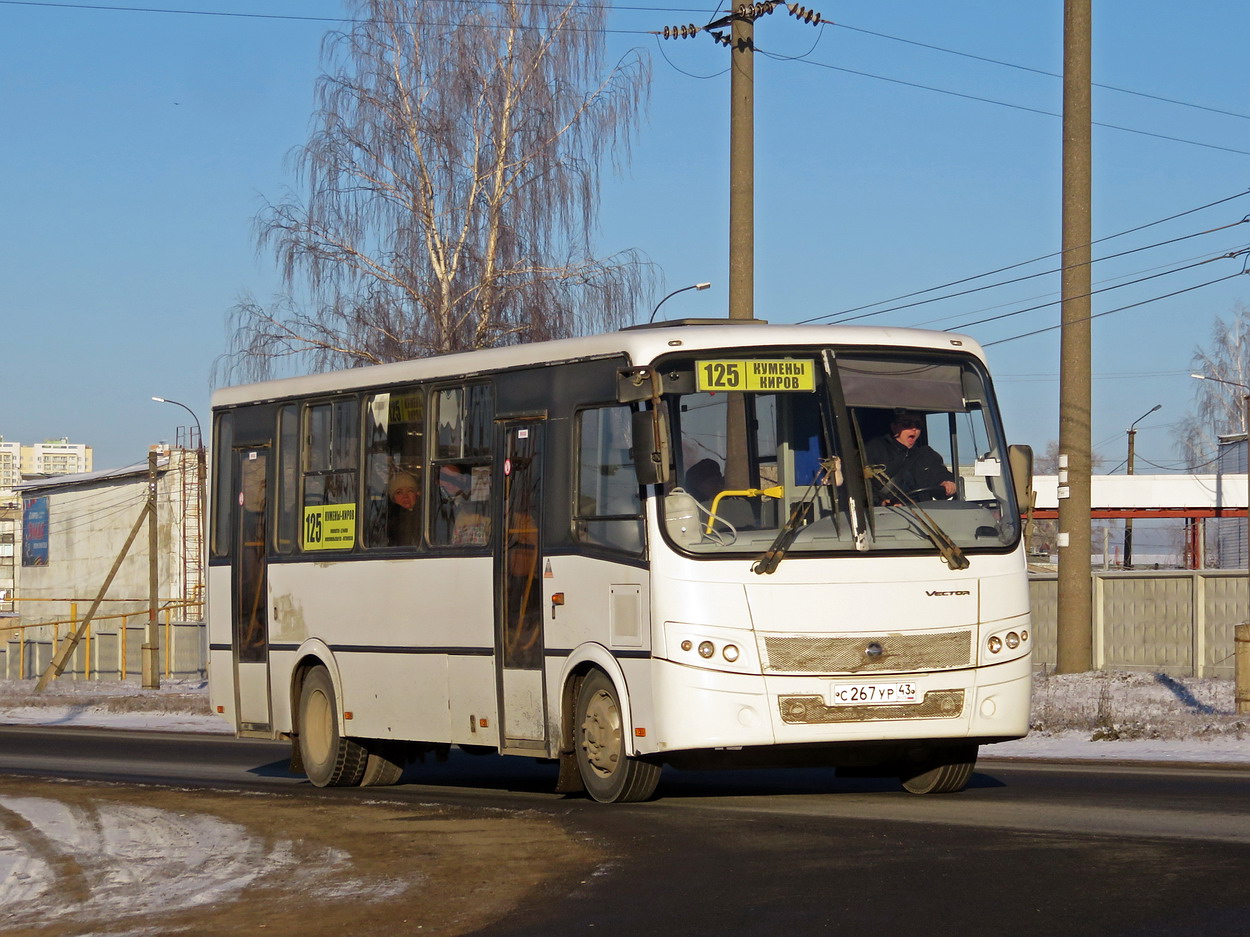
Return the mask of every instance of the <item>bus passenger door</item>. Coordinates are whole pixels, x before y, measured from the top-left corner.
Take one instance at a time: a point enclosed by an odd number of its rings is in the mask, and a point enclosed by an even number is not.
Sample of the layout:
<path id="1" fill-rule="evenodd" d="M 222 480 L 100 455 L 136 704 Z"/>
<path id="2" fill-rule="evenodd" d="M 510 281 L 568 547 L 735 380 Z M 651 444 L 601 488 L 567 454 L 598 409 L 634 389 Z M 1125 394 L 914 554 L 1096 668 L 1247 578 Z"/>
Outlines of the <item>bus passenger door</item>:
<path id="1" fill-rule="evenodd" d="M 496 649 L 499 673 L 499 716 L 503 748 L 539 749 L 545 747 L 546 725 L 543 685 L 543 596 L 540 552 L 542 423 L 534 420 L 504 422 L 503 427 L 503 477 L 500 513 L 496 598 Z"/>
<path id="2" fill-rule="evenodd" d="M 269 734 L 271 723 L 268 667 L 267 562 L 267 479 L 268 447 L 235 448 L 232 468 L 236 495 L 232 568 L 232 621 L 235 655 L 237 706 L 240 734 Z"/>

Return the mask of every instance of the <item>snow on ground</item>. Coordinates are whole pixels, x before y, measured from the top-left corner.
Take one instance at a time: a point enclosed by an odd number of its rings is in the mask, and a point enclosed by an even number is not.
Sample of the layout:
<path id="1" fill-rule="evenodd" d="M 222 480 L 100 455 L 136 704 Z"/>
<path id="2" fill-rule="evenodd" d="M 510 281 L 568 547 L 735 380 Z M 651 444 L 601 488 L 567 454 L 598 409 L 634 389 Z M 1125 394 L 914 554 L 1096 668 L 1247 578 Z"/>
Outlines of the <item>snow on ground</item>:
<path id="1" fill-rule="evenodd" d="M 0 792 L 0 903 L 9 926 L 45 925 L 55 920 L 96 921 L 159 913 L 166 915 L 235 899 L 247 887 L 280 879 L 286 887 L 304 886 L 324 896 L 336 894 L 358 900 L 383 897 L 404 890 L 401 880 L 362 883 L 351 876 L 351 857 L 340 850 L 258 837 L 242 825 L 204 814 L 182 813 L 139 805 L 105 802 L 88 806 L 68 804 L 52 797 L 12 796 Z"/>
<path id="2" fill-rule="evenodd" d="M 358 883 L 350 880 L 350 855 L 320 847 L 316 856 L 297 856 L 301 844 L 258 837 L 245 827 L 207 814 L 177 813 L 152 807 L 102 802 L 88 806 L 58 800 L 51 785 L 47 797 L 21 796 L 0 790 L 0 905 L 12 924 L 32 924 L 60 917 L 64 920 L 104 920 L 156 909 L 179 910 L 228 901 L 250 883 L 281 876 L 312 875 L 311 888 L 346 887 L 359 893 L 402 887 L 396 882 Z M 1172 761 L 1250 765 L 1250 716 L 1235 715 L 1233 681 L 1184 678 L 1145 673 L 1092 673 L 1060 676 L 1040 674 L 1035 677 L 1031 735 L 1022 740 L 984 747 L 982 757 L 1107 761 Z M 96 727 L 221 733 L 233 730 L 209 709 L 206 684 L 197 681 L 165 683 L 159 690 L 143 690 L 137 682 L 77 682 L 63 679 L 36 695 L 33 681 L 0 681 L 0 724 Z M 134 937 L 153 932 L 142 929 L 123 932 Z"/>
<path id="3" fill-rule="evenodd" d="M 210 711 L 206 682 L 202 680 L 162 680 L 160 689 L 144 690 L 138 681 L 75 681 L 63 677 L 54 681 L 41 693 L 35 693 L 36 680 L 0 680 L 0 725 L 38 725 L 160 730 L 178 732 L 204 732 L 233 734 L 233 728 L 220 716 Z"/>
<path id="4" fill-rule="evenodd" d="M 984 747 L 982 757 L 1206 762 L 1250 763 L 1250 715 L 1235 715 L 1233 681 L 1169 676 L 1153 673 L 1095 672 L 1071 675 L 1036 674 L 1030 735 L 1025 739 Z M 233 733 L 229 723 L 209 710 L 206 684 L 202 681 L 164 681 L 160 690 L 143 690 L 137 682 L 74 681 L 63 678 L 52 683 L 41 695 L 34 692 L 35 681 L 0 681 L 0 724 L 98 727 L 196 732 Z"/>

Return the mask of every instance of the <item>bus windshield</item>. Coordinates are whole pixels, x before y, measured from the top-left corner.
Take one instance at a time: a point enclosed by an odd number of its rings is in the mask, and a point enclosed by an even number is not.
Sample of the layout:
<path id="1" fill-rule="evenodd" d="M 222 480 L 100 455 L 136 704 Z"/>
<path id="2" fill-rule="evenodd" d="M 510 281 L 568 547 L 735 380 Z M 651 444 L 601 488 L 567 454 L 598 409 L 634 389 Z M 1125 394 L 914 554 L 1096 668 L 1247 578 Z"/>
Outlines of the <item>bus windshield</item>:
<path id="1" fill-rule="evenodd" d="M 926 552 L 1004 550 L 1016 544 L 1020 525 L 1009 476 L 1005 446 L 987 377 L 980 363 L 968 356 L 936 353 L 739 352 L 666 361 L 661 366 L 675 392 L 665 394 L 673 437 L 674 476 L 664 493 L 664 529 L 673 546 L 697 556 L 737 556 L 775 550 L 781 540 L 787 555 L 823 552 Z"/>

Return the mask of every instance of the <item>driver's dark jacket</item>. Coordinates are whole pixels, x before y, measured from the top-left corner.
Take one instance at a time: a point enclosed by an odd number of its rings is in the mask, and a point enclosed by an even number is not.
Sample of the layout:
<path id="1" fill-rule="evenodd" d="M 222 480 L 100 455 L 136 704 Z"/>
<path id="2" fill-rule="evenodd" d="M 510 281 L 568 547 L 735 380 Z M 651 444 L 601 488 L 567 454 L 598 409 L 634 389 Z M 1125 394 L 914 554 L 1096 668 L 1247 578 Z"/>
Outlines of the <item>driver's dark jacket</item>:
<path id="1" fill-rule="evenodd" d="M 897 487 L 906 492 L 938 486 L 944 481 L 955 481 L 955 477 L 946 467 L 940 455 L 932 448 L 918 441 L 914 447 L 908 448 L 889 435 L 883 435 L 868 441 L 865 445 L 865 463 L 869 466 L 880 466 Z M 872 484 L 875 504 L 884 500 L 895 500 L 897 495 L 883 488 L 882 484 L 874 478 Z"/>

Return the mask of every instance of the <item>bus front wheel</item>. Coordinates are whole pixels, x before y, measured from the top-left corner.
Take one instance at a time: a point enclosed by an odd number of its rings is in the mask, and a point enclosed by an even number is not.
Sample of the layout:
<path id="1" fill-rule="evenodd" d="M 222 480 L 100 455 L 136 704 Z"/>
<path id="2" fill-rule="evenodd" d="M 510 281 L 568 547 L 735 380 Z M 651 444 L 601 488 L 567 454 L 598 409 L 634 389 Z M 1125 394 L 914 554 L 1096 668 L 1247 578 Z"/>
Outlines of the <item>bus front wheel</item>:
<path id="1" fill-rule="evenodd" d="M 601 671 L 593 670 L 583 680 L 578 696 L 575 727 L 577 764 L 586 790 L 593 799 L 601 803 L 643 802 L 653 794 L 660 778 L 661 766 L 627 755 L 619 695 L 611 680 Z"/>
<path id="2" fill-rule="evenodd" d="M 308 779 L 317 787 L 353 786 L 358 785 L 364 775 L 368 756 L 367 750 L 357 742 L 340 734 L 338 727 L 338 711 L 332 680 L 324 667 L 314 667 L 306 676 L 300 692 L 300 722 L 298 739 L 303 766 Z"/>
<path id="3" fill-rule="evenodd" d="M 920 759 L 906 762 L 900 773 L 900 780 L 905 790 L 917 794 L 955 793 L 964 790 L 972 776 L 976 763 L 978 751 L 978 745 L 960 745 L 933 750 Z"/>

